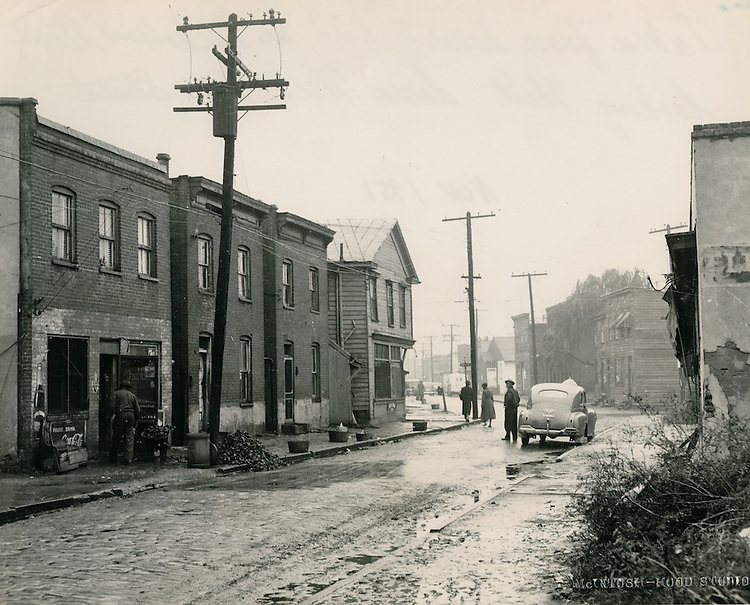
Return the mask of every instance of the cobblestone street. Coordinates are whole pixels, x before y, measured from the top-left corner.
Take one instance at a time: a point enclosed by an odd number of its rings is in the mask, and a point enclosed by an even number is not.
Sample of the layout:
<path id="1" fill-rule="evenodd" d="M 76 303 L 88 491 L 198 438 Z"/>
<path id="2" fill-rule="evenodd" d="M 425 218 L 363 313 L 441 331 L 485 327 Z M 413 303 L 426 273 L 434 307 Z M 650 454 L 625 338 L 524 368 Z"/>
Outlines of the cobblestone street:
<path id="1" fill-rule="evenodd" d="M 319 602 L 344 603 L 490 603 L 499 598 L 540 603 L 554 595 L 560 564 L 547 564 L 565 548 L 564 540 L 571 527 L 564 514 L 564 503 L 574 486 L 576 465 L 553 460 L 573 447 L 563 442 L 525 447 L 501 441 L 502 431 L 473 425 L 457 430 L 380 446 L 263 473 L 200 477 L 191 485 L 176 485 L 123 498 L 113 498 L 42 515 L 0 527 L 0 541 L 7 562 L 0 572 L 6 603 L 64 602 L 93 603 Z"/>

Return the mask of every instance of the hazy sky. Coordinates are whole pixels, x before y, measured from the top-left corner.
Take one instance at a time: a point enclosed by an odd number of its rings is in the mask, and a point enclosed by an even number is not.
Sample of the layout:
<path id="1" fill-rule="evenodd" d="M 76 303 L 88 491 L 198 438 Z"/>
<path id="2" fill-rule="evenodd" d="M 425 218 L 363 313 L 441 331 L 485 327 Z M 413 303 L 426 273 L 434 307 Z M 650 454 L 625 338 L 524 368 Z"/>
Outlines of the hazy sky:
<path id="1" fill-rule="evenodd" d="M 173 106 L 195 106 L 197 98 L 174 91 L 174 85 L 198 78 L 225 79 L 223 67 L 210 52 L 227 44 L 214 31 L 176 32 L 185 15 L 194 23 L 225 21 L 230 13 L 259 18 L 271 6 L 289 21 L 282 26 L 246 28 L 239 38 L 239 56 L 252 70 L 271 78 L 279 71 L 290 82 L 284 111 L 252 112 L 241 119 L 237 143 L 236 188 L 247 194 L 316 221 L 334 217 L 394 217 L 399 220 L 422 284 L 414 287 L 416 337 L 433 336 L 435 354 L 446 351 L 450 323 L 463 340 L 469 339 L 464 287 L 467 270 L 465 222 L 442 220 L 471 213 L 496 215 L 472 222 L 480 336 L 512 335 L 511 315 L 529 311 L 528 284 L 513 273 L 548 272 L 533 280 L 536 320 L 543 320 L 545 308 L 566 299 L 578 281 L 608 269 L 643 268 L 659 286 L 670 267 L 663 235 L 649 232 L 689 221 L 690 135 L 694 124 L 750 120 L 750 1 L 489 0 L 419 1 L 293 0 L 264 5 L 233 1 L 155 0 L 0 0 L 0 43 L 3 96 L 35 96 L 39 114 L 153 160 L 160 151 L 172 155 L 171 174 L 202 175 L 220 182 L 224 142 L 214 138 L 209 114 L 174 114 Z M 253 92 L 248 103 L 279 103 L 276 90 Z"/>

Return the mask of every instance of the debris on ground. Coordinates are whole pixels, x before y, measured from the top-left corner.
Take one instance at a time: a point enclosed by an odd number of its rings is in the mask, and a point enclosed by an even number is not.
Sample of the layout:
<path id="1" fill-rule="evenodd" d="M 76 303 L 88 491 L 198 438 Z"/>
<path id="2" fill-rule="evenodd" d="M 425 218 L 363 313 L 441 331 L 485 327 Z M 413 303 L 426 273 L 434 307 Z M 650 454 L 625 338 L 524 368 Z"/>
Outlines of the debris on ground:
<path id="1" fill-rule="evenodd" d="M 221 443 L 219 450 L 219 464 L 249 465 L 249 470 L 255 472 L 275 469 L 284 466 L 282 459 L 277 455 L 266 450 L 259 440 L 246 431 L 237 431 L 226 436 Z"/>

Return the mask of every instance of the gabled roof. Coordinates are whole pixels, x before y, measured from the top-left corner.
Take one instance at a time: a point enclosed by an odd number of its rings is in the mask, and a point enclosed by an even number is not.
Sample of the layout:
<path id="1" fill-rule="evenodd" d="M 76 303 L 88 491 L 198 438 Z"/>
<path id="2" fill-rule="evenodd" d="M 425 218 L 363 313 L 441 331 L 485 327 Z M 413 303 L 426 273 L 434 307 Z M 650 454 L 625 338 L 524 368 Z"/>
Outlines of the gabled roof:
<path id="1" fill-rule="evenodd" d="M 405 272 L 411 283 L 420 283 L 417 275 L 397 219 L 334 219 L 336 220 L 320 221 L 335 232 L 328 254 L 329 261 L 336 262 L 352 263 L 375 262 L 375 257 L 385 242 L 387 238 L 391 237 L 403 263 Z"/>

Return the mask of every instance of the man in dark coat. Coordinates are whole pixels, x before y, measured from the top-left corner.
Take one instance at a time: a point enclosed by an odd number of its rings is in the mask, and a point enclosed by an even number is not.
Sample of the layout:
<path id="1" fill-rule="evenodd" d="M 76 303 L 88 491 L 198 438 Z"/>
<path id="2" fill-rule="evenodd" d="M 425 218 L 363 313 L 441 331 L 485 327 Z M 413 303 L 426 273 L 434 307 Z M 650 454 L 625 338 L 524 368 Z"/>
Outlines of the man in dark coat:
<path id="1" fill-rule="evenodd" d="M 460 391 L 459 396 L 462 402 L 462 412 L 466 422 L 469 422 L 472 407 L 473 399 L 473 390 L 470 385 L 470 381 L 466 380 L 465 385 Z"/>
<path id="2" fill-rule="evenodd" d="M 504 398 L 505 422 L 505 435 L 504 440 L 510 440 L 512 434 L 513 441 L 517 440 L 518 427 L 517 425 L 518 415 L 517 411 L 520 401 L 520 397 L 518 393 L 515 389 L 513 380 L 508 379 L 504 381 L 507 388 Z"/>
<path id="3" fill-rule="evenodd" d="M 135 430 L 140 412 L 140 408 L 137 398 L 131 391 L 132 385 L 124 380 L 115 394 L 115 403 L 113 427 L 113 438 L 110 453 L 110 462 L 116 462 L 120 449 L 121 442 L 124 440 L 123 454 L 125 463 L 128 464 L 132 462 L 134 450 Z"/>

